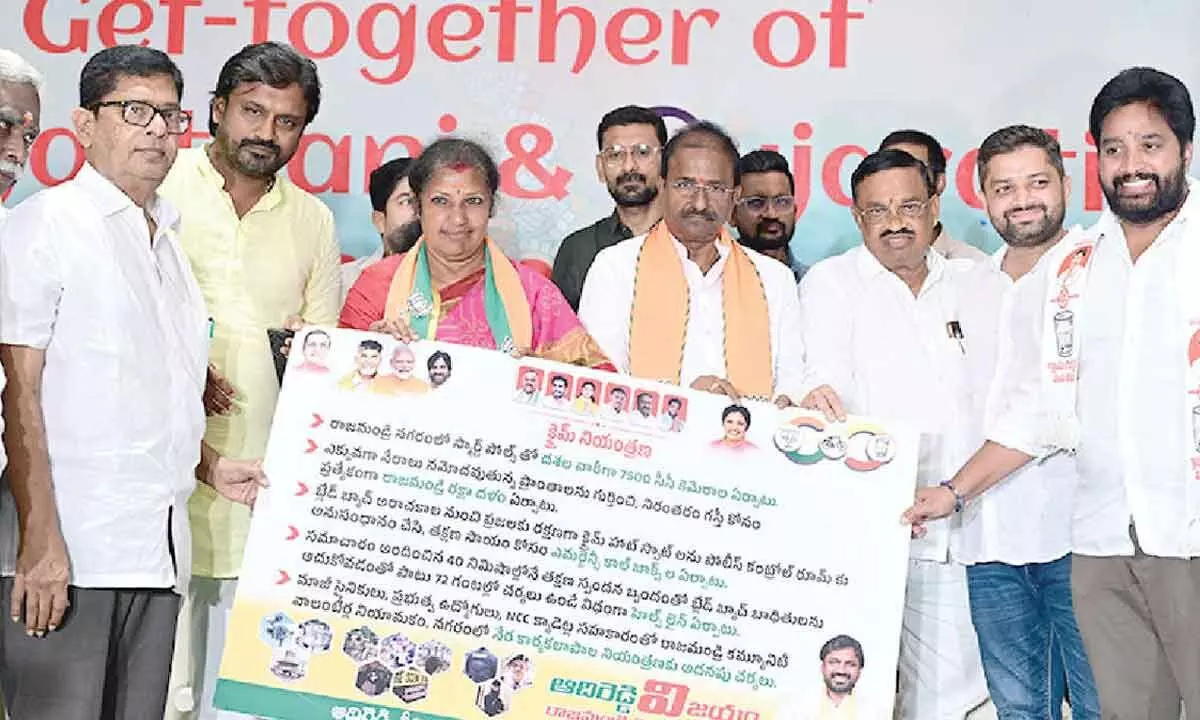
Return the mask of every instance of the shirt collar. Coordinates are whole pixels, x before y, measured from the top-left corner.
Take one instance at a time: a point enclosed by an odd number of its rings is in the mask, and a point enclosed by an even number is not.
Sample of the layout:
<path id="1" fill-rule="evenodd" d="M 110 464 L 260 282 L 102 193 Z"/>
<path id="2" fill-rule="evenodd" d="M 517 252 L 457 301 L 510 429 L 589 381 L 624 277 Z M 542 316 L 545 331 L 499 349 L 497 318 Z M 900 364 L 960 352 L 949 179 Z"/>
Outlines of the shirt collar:
<path id="1" fill-rule="evenodd" d="M 136 206 L 132 199 L 106 177 L 101 174 L 89 163 L 85 163 L 74 178 L 75 183 L 88 194 L 105 216 L 114 215 Z M 180 216 L 176 208 L 159 195 L 156 190 L 147 203 L 146 210 L 154 219 L 156 225 L 161 229 L 178 226 Z"/>
<path id="2" fill-rule="evenodd" d="M 630 228 L 622 222 L 615 208 L 613 212 L 609 217 L 604 219 L 604 229 L 615 235 L 628 239 L 633 237 L 633 233 Z"/>
<path id="3" fill-rule="evenodd" d="M 864 244 L 858 248 L 859 252 L 857 263 L 860 274 L 867 279 L 872 279 L 879 276 L 891 276 L 900 282 L 900 279 L 883 266 Z M 941 279 L 948 261 L 939 253 L 933 250 L 932 245 L 926 254 L 926 262 L 929 272 L 922 286 L 921 292 L 932 286 Z"/>
<path id="4" fill-rule="evenodd" d="M 724 263 L 731 251 L 730 247 L 718 241 L 715 242 L 719 257 L 717 261 L 705 276 L 719 276 L 723 270 Z M 677 252 L 682 262 L 686 263 L 691 262 L 688 256 L 686 247 L 668 230 L 668 233 Z"/>
<path id="5" fill-rule="evenodd" d="M 212 184 L 222 192 L 226 192 L 224 176 L 213 166 L 209 153 L 211 142 L 197 148 L 198 158 L 196 165 L 198 171 L 204 179 Z M 284 193 L 282 180 L 277 173 L 270 187 L 252 209 L 267 211 L 282 202 Z"/>

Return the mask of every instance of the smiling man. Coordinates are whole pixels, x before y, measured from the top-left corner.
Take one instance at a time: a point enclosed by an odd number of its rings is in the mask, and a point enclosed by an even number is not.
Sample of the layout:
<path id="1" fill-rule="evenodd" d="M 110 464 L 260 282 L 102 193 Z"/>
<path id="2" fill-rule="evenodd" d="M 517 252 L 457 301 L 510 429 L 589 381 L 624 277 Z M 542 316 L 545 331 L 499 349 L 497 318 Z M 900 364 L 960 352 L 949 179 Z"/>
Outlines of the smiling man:
<path id="1" fill-rule="evenodd" d="M 0 49 L 0 201 L 7 194 L 23 174 L 30 150 L 40 131 L 40 97 L 43 81 L 42 76 L 27 62 L 10 50 Z M 6 210 L 0 202 L 0 223 L 5 218 Z"/>
<path id="2" fill-rule="evenodd" d="M 214 376 L 222 376 L 232 390 L 230 411 L 209 416 L 204 461 L 253 462 L 263 456 L 279 390 L 266 330 L 300 324 L 334 325 L 340 304 L 341 268 L 331 212 L 320 200 L 292 184 L 280 171 L 296 152 L 305 129 L 318 113 L 321 89 L 315 65 L 287 45 L 269 42 L 246 46 L 222 66 L 210 105 L 209 128 L 214 140 L 203 147 L 182 150 L 161 191 L 179 207 L 182 214 L 181 242 L 202 290 L 213 323 L 209 358 Z M 250 517 L 247 508 L 234 506 L 202 487 L 189 504 L 195 548 L 191 593 L 192 619 L 182 624 L 174 685 L 201 693 L 200 718 L 212 718 L 211 699 L 225 632 L 224 620 L 232 601 Z M 188 692 L 178 696 L 180 711 L 188 711 Z"/>
<path id="3" fill-rule="evenodd" d="M 1156 69 L 1141 67 L 1124 70 L 1105 84 L 1092 103 L 1088 126 L 1099 147 L 1098 178 L 1108 206 L 1083 243 L 1056 248 L 1041 283 L 1032 283 L 1014 299 L 1017 346 L 1032 348 L 1014 359 L 1002 378 L 1001 413 L 989 422 L 987 443 L 942 487 L 921 489 L 905 520 L 918 523 L 972 509 L 979 496 L 1032 461 L 1071 451 L 1080 476 L 1072 501 L 1072 601 L 1106 720 L 1177 720 L 1182 704 L 1190 718 L 1200 709 L 1200 535 L 1200 415 L 1195 392 L 1200 383 L 1200 296 L 1200 192 L 1187 170 L 1193 159 L 1195 112 L 1191 94 L 1179 79 Z"/>
<path id="4" fill-rule="evenodd" d="M 932 249 L 939 206 L 934 178 L 924 163 L 903 150 L 885 150 L 867 156 L 852 174 L 853 215 L 864 240 L 862 245 L 812 266 L 799 287 L 804 312 L 803 339 L 814 380 L 832 385 L 843 396 L 848 413 L 899 419 L 922 434 L 917 484 L 934 485 L 961 464 L 982 438 L 983 400 L 993 376 L 1001 285 L 990 266 L 966 260 L 949 260 Z M 950 557 L 950 525 L 944 522 L 932 527 L 926 537 L 913 541 L 901 638 L 899 720 L 961 720 L 988 697 L 969 611 L 965 568 Z"/>

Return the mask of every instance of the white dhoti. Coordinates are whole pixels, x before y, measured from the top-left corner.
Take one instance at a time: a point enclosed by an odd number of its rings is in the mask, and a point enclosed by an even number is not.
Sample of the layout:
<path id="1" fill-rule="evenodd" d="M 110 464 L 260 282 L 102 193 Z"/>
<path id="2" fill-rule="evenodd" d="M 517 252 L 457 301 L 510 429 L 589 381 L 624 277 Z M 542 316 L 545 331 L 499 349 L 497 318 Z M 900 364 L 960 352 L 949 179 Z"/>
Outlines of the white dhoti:
<path id="1" fill-rule="evenodd" d="M 963 720 L 967 714 L 987 701 L 988 693 L 975 631 L 971 620 L 965 567 L 960 564 L 911 559 L 908 577 L 900 647 L 899 666 L 900 689 L 895 720 Z"/>

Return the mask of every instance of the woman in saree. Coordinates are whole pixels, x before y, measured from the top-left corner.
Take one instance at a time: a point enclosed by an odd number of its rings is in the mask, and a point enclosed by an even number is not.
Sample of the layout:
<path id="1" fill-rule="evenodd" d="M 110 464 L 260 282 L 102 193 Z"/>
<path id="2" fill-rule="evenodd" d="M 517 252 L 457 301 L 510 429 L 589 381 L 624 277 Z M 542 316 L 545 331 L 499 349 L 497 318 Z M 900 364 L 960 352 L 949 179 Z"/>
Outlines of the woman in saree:
<path id="1" fill-rule="evenodd" d="M 515 356 L 526 355 L 591 368 L 616 371 L 588 334 L 555 285 L 534 270 L 512 262 L 485 233 L 500 188 L 497 166 L 485 149 L 473 141 L 445 137 L 428 146 L 414 162 L 409 171 L 410 186 L 417 198 L 423 235 L 407 253 L 388 257 L 364 270 L 349 291 L 338 323 L 341 327 L 387 333 L 403 341 L 427 339 L 504 351 Z"/>

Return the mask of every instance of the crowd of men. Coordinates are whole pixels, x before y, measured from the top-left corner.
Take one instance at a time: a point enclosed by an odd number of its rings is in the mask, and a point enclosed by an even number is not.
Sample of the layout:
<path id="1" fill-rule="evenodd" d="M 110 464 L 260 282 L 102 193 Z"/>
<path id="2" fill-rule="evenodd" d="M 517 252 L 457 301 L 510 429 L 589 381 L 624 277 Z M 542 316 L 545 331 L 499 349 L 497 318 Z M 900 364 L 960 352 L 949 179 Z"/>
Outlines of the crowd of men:
<path id="1" fill-rule="evenodd" d="M 1002 719 L 1060 718 L 1066 700 L 1075 720 L 1178 720 L 1182 707 L 1200 714 L 1200 413 L 1200 370 L 1200 208 L 1189 176 L 1195 120 L 1190 94 L 1176 78 L 1151 68 L 1131 68 L 1100 88 L 1089 115 L 1107 207 L 1093 228 L 1063 225 L 1071 186 L 1057 141 L 1039 128 L 1011 124 L 982 139 L 977 162 L 981 197 L 1004 246 L 992 256 L 952 238 L 939 220 L 946 156 L 931 134 L 913 130 L 894 131 L 852 172 L 852 214 L 863 244 L 808 268 L 794 259 L 795 183 L 784 156 L 763 149 L 745 154 L 719 125 L 700 121 L 669 137 L 662 119 L 649 109 L 627 105 L 605 114 L 597 128 L 596 172 L 616 203 L 612 214 L 562 240 L 551 279 L 618 371 L 707 391 L 808 407 L 842 419 L 846 412 L 903 419 L 922 431 L 917 498 L 903 519 L 914 529 L 898 675 L 898 718 L 960 720 L 990 698 Z M 74 179 L 36 193 L 0 216 L 0 350 L 6 471 L 0 502 L 0 595 L 11 613 L 0 634 L 0 688 L 13 718 L 71 720 L 240 717 L 212 708 L 217 669 L 254 499 L 266 482 L 261 465 L 279 388 L 265 330 L 336 323 L 348 289 L 368 264 L 407 251 L 420 236 L 420 202 L 407 183 L 408 158 L 389 161 L 371 173 L 370 193 L 380 249 L 355 263 L 341 263 L 331 211 L 280 173 L 320 109 L 321 85 L 315 64 L 282 43 L 250 44 L 226 61 L 214 83 L 205 146 L 180 150 L 176 140 L 197 120 L 180 106 L 184 78 L 169 56 L 152 48 L 116 45 L 88 58 L 77 89 L 45 87 L 36 69 L 10 51 L 0 51 L 0 194 L 18 181 L 39 128 L 42 96 L 79 91 L 72 121 L 87 160 Z M 822 649 L 821 718 L 868 717 L 852 695 L 864 656 L 847 637 Z"/>

